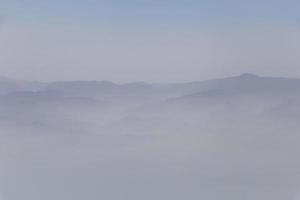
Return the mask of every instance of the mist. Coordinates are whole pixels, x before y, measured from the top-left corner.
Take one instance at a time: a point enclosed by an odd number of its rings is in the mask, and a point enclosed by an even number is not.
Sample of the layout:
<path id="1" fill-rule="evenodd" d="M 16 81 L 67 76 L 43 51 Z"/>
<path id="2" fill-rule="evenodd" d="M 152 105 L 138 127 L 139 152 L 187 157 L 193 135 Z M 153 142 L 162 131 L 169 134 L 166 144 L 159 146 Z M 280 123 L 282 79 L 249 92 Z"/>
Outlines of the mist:
<path id="1" fill-rule="evenodd" d="M 249 72 L 269 76 L 300 77 L 299 67 L 300 63 L 299 57 L 300 35 L 299 28 L 296 24 L 291 26 L 269 26 L 238 27 L 223 29 L 218 28 L 212 29 L 205 28 L 193 29 L 139 29 L 97 28 L 88 28 L 64 26 L 54 28 L 46 26 L 14 26 L 8 23 L 4 25 L 0 35 L 0 74 L 8 76 L 28 80 L 50 81 L 83 80 L 109 80 L 119 83 L 140 81 L 155 82 L 188 82 L 198 80 L 206 80 L 218 77 L 226 77 Z"/>
<path id="2" fill-rule="evenodd" d="M 2 78 L 0 82 L 0 122 L 1 126 L 0 141 L 0 197 L 5 200 L 72 199 L 106 199 L 110 200 L 125 199 L 200 199 L 213 200 L 220 199 L 295 200 L 299 194 L 299 133 L 300 127 L 298 122 L 300 97 L 298 91 L 300 80 L 280 77 L 267 77 L 250 74 L 244 74 L 239 76 L 195 82 L 168 84 L 139 83 L 119 84 L 107 81 L 82 81 L 42 82 L 21 81 L 13 79 Z"/>

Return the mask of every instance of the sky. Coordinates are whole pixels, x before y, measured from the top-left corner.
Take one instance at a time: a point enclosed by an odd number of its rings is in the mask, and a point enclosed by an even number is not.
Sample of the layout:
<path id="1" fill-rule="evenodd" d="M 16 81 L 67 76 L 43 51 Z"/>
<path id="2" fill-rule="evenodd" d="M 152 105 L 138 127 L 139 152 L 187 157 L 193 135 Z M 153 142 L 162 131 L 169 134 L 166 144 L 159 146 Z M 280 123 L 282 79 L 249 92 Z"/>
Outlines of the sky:
<path id="1" fill-rule="evenodd" d="M 0 74 L 20 79 L 50 81 L 57 80 L 111 80 L 117 82 L 146 81 L 151 82 L 177 82 L 201 80 L 219 77 L 235 75 L 246 72 L 274 76 L 300 77 L 300 1 L 292 0 L 184 0 L 109 0 L 0 0 L 1 27 L 0 32 Z"/>

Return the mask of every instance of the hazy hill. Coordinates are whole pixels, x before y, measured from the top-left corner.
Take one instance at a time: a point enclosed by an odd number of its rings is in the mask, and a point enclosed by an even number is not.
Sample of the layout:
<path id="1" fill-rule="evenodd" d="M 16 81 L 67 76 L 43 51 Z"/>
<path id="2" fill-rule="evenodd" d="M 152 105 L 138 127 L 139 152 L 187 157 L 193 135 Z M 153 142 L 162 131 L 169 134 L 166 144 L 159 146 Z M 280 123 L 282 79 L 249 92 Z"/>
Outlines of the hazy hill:
<path id="1" fill-rule="evenodd" d="M 300 97 L 300 79 L 262 77 L 250 74 L 244 74 L 240 76 L 188 83 L 158 84 L 137 83 L 119 84 L 104 81 L 80 81 L 45 83 L 25 82 L 2 78 L 0 101 L 0 184 L 4 189 L 0 193 L 8 200 L 28 199 L 33 200 L 46 199 L 78 200 L 87 199 L 123 199 L 124 195 L 133 199 L 205 199 L 209 200 L 224 199 L 238 200 L 243 199 L 276 200 L 284 199 L 294 200 L 299 190 L 300 162 L 298 158 L 300 151 L 299 141 Z"/>
<path id="2" fill-rule="evenodd" d="M 56 126 L 54 122 L 75 120 L 77 124 L 84 123 L 97 127 L 95 130 L 100 130 L 98 126 L 113 126 L 115 130 L 119 125 L 132 127 L 147 124 L 148 129 L 150 125 L 161 127 L 165 124 L 198 123 L 208 121 L 229 119 L 250 120 L 246 117 L 273 120 L 277 118 L 290 123 L 297 121 L 300 114 L 300 79 L 296 79 L 269 77 L 262 77 L 251 74 L 245 74 L 238 76 L 197 82 L 170 84 L 149 84 L 141 82 L 122 84 L 117 84 L 107 81 L 79 81 L 44 83 L 22 81 L 6 78 L 0 78 L 0 100 L 1 118 L 6 119 L 24 121 L 32 125 L 47 123 L 51 118 L 51 126 Z M 165 127 L 170 128 L 170 124 Z"/>

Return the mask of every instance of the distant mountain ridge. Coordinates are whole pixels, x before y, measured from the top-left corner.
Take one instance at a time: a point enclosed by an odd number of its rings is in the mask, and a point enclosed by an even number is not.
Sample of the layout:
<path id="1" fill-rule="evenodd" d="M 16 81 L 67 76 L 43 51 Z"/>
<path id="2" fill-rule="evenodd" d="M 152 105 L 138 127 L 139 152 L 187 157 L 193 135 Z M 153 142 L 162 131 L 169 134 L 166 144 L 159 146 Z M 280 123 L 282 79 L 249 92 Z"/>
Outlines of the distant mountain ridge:
<path id="1" fill-rule="evenodd" d="M 252 74 L 243 74 L 239 76 L 186 83 L 152 84 L 141 82 L 118 84 L 108 81 L 72 81 L 43 83 L 39 82 L 22 81 L 6 78 L 0 78 L 0 121 L 8 121 L 33 127 L 37 125 L 55 130 L 63 129 L 68 130 L 70 126 L 79 127 L 71 129 L 81 132 L 80 126 L 87 128 L 86 132 L 95 126 L 94 130 L 107 130 L 119 128 L 123 130 L 124 124 L 135 129 L 143 124 L 148 126 L 159 127 L 163 124 L 169 124 L 166 129 L 170 128 L 170 124 L 195 123 L 215 121 L 219 119 L 229 119 L 233 120 L 251 118 L 258 121 L 279 119 L 279 123 L 288 121 L 297 125 L 298 117 L 300 117 L 300 79 L 296 79 L 276 77 L 264 77 Z"/>
<path id="2" fill-rule="evenodd" d="M 104 93 L 110 90 L 118 92 L 128 89 L 136 91 L 145 90 L 159 90 L 163 92 L 178 91 L 196 92 L 198 92 L 194 90 L 201 89 L 217 87 L 224 83 L 228 87 L 238 86 L 234 84 L 241 83 L 245 85 L 242 86 L 246 86 L 245 84 L 252 84 L 247 86 L 249 88 L 252 87 L 258 86 L 266 88 L 274 84 L 278 86 L 291 89 L 295 87 L 289 88 L 294 84 L 300 84 L 300 79 L 295 78 L 273 77 L 264 77 L 249 73 L 245 73 L 238 76 L 234 76 L 230 77 L 201 81 L 197 81 L 182 83 L 172 83 L 160 84 L 141 82 L 132 82 L 121 84 L 117 84 L 110 81 L 86 81 L 82 80 L 74 81 L 61 81 L 49 82 L 27 81 L 19 80 L 0 76 L 0 87 L 4 89 L 7 85 L 7 91 L 22 90 L 36 91 L 45 90 L 61 90 L 65 91 L 70 90 L 76 91 L 81 90 L 102 90 Z"/>

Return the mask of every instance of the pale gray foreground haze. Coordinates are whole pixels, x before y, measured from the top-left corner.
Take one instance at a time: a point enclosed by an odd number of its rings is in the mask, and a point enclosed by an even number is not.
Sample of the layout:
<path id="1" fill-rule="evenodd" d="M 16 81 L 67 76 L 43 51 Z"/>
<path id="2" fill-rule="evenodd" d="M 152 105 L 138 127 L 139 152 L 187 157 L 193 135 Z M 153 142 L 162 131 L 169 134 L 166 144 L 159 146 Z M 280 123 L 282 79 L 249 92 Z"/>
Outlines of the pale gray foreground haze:
<path id="1" fill-rule="evenodd" d="M 195 82 L 164 84 L 151 84 L 140 82 L 121 84 L 105 81 L 31 82 L 0 77 L 0 200 L 226 200 L 297 200 L 300 196 L 300 122 L 300 79 L 276 77 L 264 77 L 251 74 L 243 74 L 239 76 Z"/>

